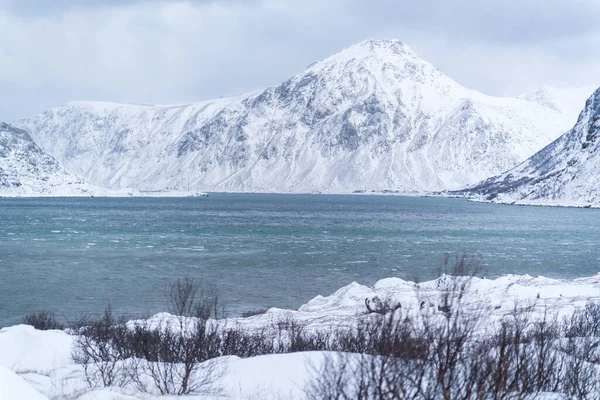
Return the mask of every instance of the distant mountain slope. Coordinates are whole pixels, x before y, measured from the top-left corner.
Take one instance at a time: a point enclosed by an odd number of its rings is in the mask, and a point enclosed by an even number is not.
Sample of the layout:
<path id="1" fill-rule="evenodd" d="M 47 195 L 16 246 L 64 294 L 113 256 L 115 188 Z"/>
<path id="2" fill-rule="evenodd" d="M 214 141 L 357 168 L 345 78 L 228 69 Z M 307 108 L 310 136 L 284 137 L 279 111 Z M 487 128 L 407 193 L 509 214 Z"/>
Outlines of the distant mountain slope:
<path id="1" fill-rule="evenodd" d="M 600 206 L 600 88 L 587 101 L 575 126 L 567 133 L 520 165 L 499 176 L 487 180 L 466 191 L 466 193 L 475 196 L 480 196 L 484 199 L 502 202 L 552 204 L 567 204 Z"/>
<path id="2" fill-rule="evenodd" d="M 545 85 L 534 91 L 522 94 L 518 98 L 534 102 L 540 105 L 568 115 L 573 116 L 573 124 L 580 112 L 586 99 L 595 91 L 596 87 L 592 86 L 587 86 L 568 88 L 558 88 Z"/>
<path id="3" fill-rule="evenodd" d="M 393 190 L 405 193 L 458 188 L 481 180 L 517 165 L 567 130 L 576 116 L 523 99 L 495 98 L 464 88 L 422 59 L 406 45 L 397 41 L 366 41 L 347 49 L 309 67 L 303 72 L 278 86 L 248 96 L 183 106 L 152 106 L 81 102 L 71 103 L 15 123 L 30 132 L 38 144 L 72 172 L 98 185 L 111 188 L 134 187 L 143 190 L 176 190 L 299 192 L 349 192 L 357 190 Z"/>
<path id="4" fill-rule="evenodd" d="M 25 195 L 82 195 L 95 193 L 94 188 L 75 177 L 60 166 L 56 160 L 41 150 L 32 140 L 28 133 L 5 123 L 0 123 L 0 196 Z"/>

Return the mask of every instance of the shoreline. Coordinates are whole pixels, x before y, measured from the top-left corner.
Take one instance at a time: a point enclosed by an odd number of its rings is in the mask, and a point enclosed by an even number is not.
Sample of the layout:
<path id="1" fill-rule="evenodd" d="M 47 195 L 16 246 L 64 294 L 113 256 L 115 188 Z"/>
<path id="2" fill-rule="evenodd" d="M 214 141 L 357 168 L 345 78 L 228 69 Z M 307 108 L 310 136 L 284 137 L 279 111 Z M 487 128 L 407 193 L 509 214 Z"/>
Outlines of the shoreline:
<path id="1" fill-rule="evenodd" d="M 467 195 L 463 196 L 437 192 L 413 193 L 415 192 L 406 193 L 390 191 L 372 192 L 290 192 L 244 191 L 163 191 L 151 191 L 145 192 L 137 190 L 133 192 L 124 192 L 89 194 L 78 193 L 62 194 L 41 194 L 37 193 L 27 194 L 14 194 L 0 193 L 0 199 L 17 199 L 21 198 L 28 199 L 48 199 L 67 198 L 71 199 L 86 198 L 134 199 L 151 198 L 181 198 L 208 197 L 212 194 L 263 195 L 284 195 L 341 196 L 390 196 L 414 198 L 432 198 L 461 199 L 475 203 L 499 205 L 530 207 L 573 208 L 594 209 L 600 209 L 600 204 L 581 202 L 557 201 L 539 201 L 505 200 L 500 201 L 483 199 Z"/>
<path id="2" fill-rule="evenodd" d="M 503 200 L 505 201 L 486 200 L 474 197 L 468 196 L 451 195 L 443 193 L 398 193 L 390 191 L 378 192 L 333 192 L 329 193 L 315 192 L 266 192 L 261 191 L 253 192 L 235 191 L 203 192 L 183 192 L 179 191 L 169 192 L 144 192 L 136 191 L 135 195 L 133 193 L 69 194 L 41 194 L 37 193 L 27 194 L 0 194 L 0 199 L 82 199 L 87 198 L 118 199 L 179 198 L 208 197 L 212 194 L 256 195 L 301 196 L 368 196 L 385 197 L 390 196 L 416 198 L 430 198 L 459 199 L 469 201 L 474 203 L 500 205 L 509 206 L 532 207 L 569 208 L 581 208 L 600 209 L 600 204 L 582 202 L 542 201 Z"/>

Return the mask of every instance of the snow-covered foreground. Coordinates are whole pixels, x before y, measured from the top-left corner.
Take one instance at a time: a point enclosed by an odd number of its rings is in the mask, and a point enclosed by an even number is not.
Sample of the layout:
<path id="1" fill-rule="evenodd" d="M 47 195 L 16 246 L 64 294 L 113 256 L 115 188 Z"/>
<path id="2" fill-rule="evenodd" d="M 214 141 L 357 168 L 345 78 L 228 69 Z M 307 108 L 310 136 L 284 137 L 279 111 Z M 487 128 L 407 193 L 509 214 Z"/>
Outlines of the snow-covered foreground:
<path id="1" fill-rule="evenodd" d="M 113 399 L 158 398 L 129 389 L 116 388 L 90 389 L 85 381 L 82 367 L 73 362 L 71 356 L 75 337 L 63 331 L 39 331 L 30 326 L 21 325 L 0 329 L 0 400 L 31 399 Z M 330 329 L 353 325 L 362 319 L 375 317 L 366 313 L 365 300 L 376 297 L 393 305 L 402 305 L 397 313 L 437 313 L 443 293 L 456 282 L 456 278 L 444 275 L 437 279 L 419 284 L 395 278 L 381 280 L 371 288 L 353 283 L 326 297 L 317 296 L 296 311 L 272 308 L 263 314 L 248 318 L 229 318 L 225 323 L 252 329 L 262 329 L 282 320 L 294 319 L 305 324 L 311 329 Z M 539 277 L 508 275 L 493 280 L 474 278 L 464 290 L 463 304 L 466 310 L 483 312 L 484 318 L 483 325 L 489 326 L 511 312 L 516 304 L 533 306 L 533 316 L 540 316 L 546 310 L 562 315 L 569 315 L 576 309 L 584 307 L 589 300 L 600 300 L 600 274 L 591 277 L 568 280 L 558 280 Z M 223 389 L 220 398 L 249 399 L 302 399 L 306 397 L 305 387 L 325 358 L 322 352 L 298 353 L 260 356 L 251 358 L 225 357 L 221 360 L 225 372 L 215 384 Z M 176 317 L 165 313 L 151 317 L 151 322 L 179 321 Z M 207 398 L 201 396 L 191 398 Z"/>

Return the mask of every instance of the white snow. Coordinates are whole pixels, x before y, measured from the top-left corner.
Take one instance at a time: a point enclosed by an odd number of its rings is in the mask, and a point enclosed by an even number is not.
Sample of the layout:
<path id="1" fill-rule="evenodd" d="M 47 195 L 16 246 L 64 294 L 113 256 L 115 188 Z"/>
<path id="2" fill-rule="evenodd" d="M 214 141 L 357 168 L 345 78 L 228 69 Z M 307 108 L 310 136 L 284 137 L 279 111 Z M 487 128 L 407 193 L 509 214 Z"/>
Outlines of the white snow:
<path id="1" fill-rule="evenodd" d="M 53 158 L 41 150 L 33 141 L 27 132 L 0 122 L 0 196 L 31 196 L 90 195 L 99 194 L 105 191 L 87 183 L 68 172 Z"/>
<path id="2" fill-rule="evenodd" d="M 519 204 L 600 207 L 600 181 L 598 172 L 600 168 L 600 88 L 587 101 L 575 125 L 571 130 L 518 166 L 498 176 L 482 182 L 472 189 L 465 190 L 466 193 L 482 201 L 488 200 L 502 203 Z"/>
<path id="3" fill-rule="evenodd" d="M 48 398 L 42 395 L 34 389 L 22 378 L 7 368 L 0 366 L 0 400 L 48 400 Z"/>
<path id="4" fill-rule="evenodd" d="M 19 325 L 0 330 L 0 400 L 60 398 L 72 398 L 102 400 L 107 399 L 134 399 L 142 396 L 133 389 L 112 388 L 90 389 L 84 381 L 81 368 L 70 360 L 73 337 L 63 331 L 38 331 L 29 326 Z M 332 327 L 351 326 L 360 319 L 373 317 L 365 313 L 364 298 L 375 296 L 402 304 L 401 313 L 420 312 L 420 303 L 424 301 L 429 312 L 434 312 L 441 295 L 454 282 L 454 278 L 444 275 L 437 279 L 419 284 L 396 278 L 383 279 L 370 288 L 354 282 L 327 297 L 317 296 L 297 311 L 272 309 L 265 314 L 247 318 L 233 318 L 225 322 L 251 329 L 260 329 L 271 326 L 274 322 L 292 317 L 307 324 L 310 329 L 328 329 Z M 512 311 L 516 303 L 525 306 L 534 305 L 533 315 L 542 315 L 545 309 L 558 315 L 568 315 L 578 308 L 584 307 L 588 300 L 600 300 L 600 275 L 578 279 L 562 280 L 539 277 L 508 275 L 493 280 L 474 278 L 467 287 L 463 301 L 467 310 L 482 311 L 487 319 L 482 325 L 489 325 Z M 279 398 L 304 400 L 306 383 L 310 381 L 325 358 L 322 352 L 300 353 L 262 356 L 245 359 L 225 357 L 220 360 L 226 371 L 217 383 L 223 390 L 223 398 L 248 399 Z M 151 319 L 158 323 L 178 318 L 167 314 L 158 314 Z M 158 398 L 144 394 L 145 399 Z M 206 398 L 200 396 L 189 398 Z"/>
<path id="5" fill-rule="evenodd" d="M 573 115 L 577 115 L 581 110 L 584 104 L 584 100 L 590 96 L 598 87 L 592 86 L 570 87 L 555 87 L 544 85 L 536 90 L 522 94 L 518 98 L 534 102 L 540 105 Z"/>
<path id="6" fill-rule="evenodd" d="M 539 104 L 538 97 L 496 98 L 463 87 L 421 58 L 409 46 L 397 41 L 364 41 L 317 63 L 277 87 L 241 97 L 177 106 L 128 105 L 99 102 L 73 102 L 21 121 L 15 124 L 29 131 L 37 143 L 72 173 L 98 186 L 114 189 L 133 188 L 141 190 L 190 191 L 302 192 L 347 193 L 357 190 L 374 191 L 392 190 L 405 194 L 459 188 L 497 174 L 515 166 L 562 134 L 574 123 L 577 114 L 570 109 Z"/>

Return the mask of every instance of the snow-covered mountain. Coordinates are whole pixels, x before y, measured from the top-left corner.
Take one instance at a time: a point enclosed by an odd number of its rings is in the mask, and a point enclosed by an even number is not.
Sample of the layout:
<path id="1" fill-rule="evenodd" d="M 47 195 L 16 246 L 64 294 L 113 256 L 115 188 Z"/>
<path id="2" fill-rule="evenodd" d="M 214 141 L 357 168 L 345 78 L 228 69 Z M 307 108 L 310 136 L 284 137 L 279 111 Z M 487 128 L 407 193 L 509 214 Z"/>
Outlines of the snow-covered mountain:
<path id="1" fill-rule="evenodd" d="M 485 199 L 500 202 L 531 204 L 563 204 L 600 206 L 600 88 L 587 101 L 574 128 L 517 167 L 497 177 L 491 178 L 477 185 L 466 193 Z"/>
<path id="2" fill-rule="evenodd" d="M 365 41 L 310 66 L 303 72 L 278 86 L 247 96 L 182 106 L 158 106 L 84 102 L 71 103 L 15 123 L 31 133 L 36 142 L 72 172 L 98 185 L 111 188 L 134 187 L 143 190 L 180 190 L 298 192 L 349 192 L 357 190 L 393 190 L 405 193 L 458 188 L 474 183 L 515 166 L 555 139 L 573 125 L 576 115 L 525 99 L 491 97 L 463 87 L 439 71 L 400 41 Z"/>
<path id="3" fill-rule="evenodd" d="M 33 141 L 27 132 L 4 123 L 0 122 L 0 196 L 27 196 L 40 195 L 44 196 L 77 195 L 89 195 L 99 193 L 98 189 L 77 178 L 60 166 L 56 160 L 41 150 Z"/>
<path id="4" fill-rule="evenodd" d="M 585 100 L 595 91 L 596 87 L 592 86 L 568 87 L 555 87 L 544 85 L 536 90 L 522 94 L 518 98 L 534 102 L 542 106 L 553 109 L 562 113 L 573 116 L 573 123 L 575 123 L 575 118 L 580 112 Z"/>

